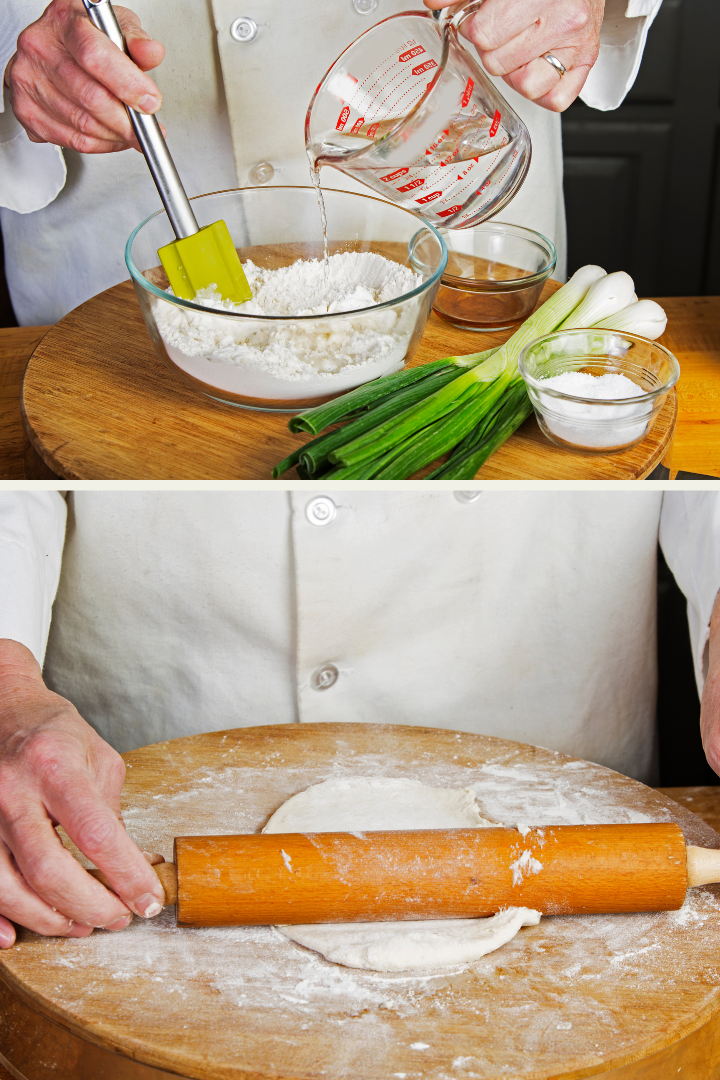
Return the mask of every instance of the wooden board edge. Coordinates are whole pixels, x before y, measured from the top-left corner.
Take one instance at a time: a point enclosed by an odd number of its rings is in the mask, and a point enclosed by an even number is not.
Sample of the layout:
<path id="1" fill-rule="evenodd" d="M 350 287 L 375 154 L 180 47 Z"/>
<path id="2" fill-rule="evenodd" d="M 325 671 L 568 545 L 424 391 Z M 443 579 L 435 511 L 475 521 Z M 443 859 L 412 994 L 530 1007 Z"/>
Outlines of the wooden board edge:
<path id="1" fill-rule="evenodd" d="M 39 457 L 58 479 L 82 479 L 71 472 L 65 472 L 55 457 L 42 446 L 28 418 L 25 403 L 25 383 L 29 367 L 34 355 L 44 342 L 44 335 L 37 344 L 30 355 L 22 380 L 20 394 L 20 411 L 23 428 L 34 453 Z"/>
<path id="2" fill-rule="evenodd" d="M 662 462 L 668 451 L 673 441 L 678 420 L 679 406 L 679 400 L 677 387 L 673 387 L 670 396 L 673 405 L 672 414 L 666 434 L 654 452 L 646 468 L 639 473 L 636 479 L 643 480 L 647 478 L 658 465 Z"/>
<path id="3" fill-rule="evenodd" d="M 0 979 L 0 1061 L 17 1080 L 54 1080 L 60 1074 L 64 1080 L 96 1080 L 100 1075 L 106 1080 L 220 1080 L 229 1073 L 206 1070 L 179 1073 L 103 1045 L 100 1037 L 89 1028 L 79 1034 L 27 1001 L 22 993 L 8 986 L 4 974 Z M 553 1080 L 673 1080 L 682 1069 L 685 1080 L 708 1080 L 710 1067 L 720 1065 L 720 987 L 713 1003 L 703 1010 L 673 1043 L 656 1050 L 651 1044 L 615 1061 L 607 1062 L 607 1067 L 598 1073 L 596 1065 L 556 1074 Z M 312 1077 L 282 1077 L 273 1073 L 236 1072 L 232 1074 L 245 1080 L 317 1080 Z M 546 1073 L 528 1074 L 522 1080 L 550 1080 Z"/>
<path id="4" fill-rule="evenodd" d="M 609 1068 L 599 1073 L 583 1071 L 576 1074 L 564 1074 L 557 1080 L 676 1080 L 679 1073 L 682 1080 L 710 1080 L 720 1074 L 720 1008 L 716 1008 L 699 1026 L 694 1028 L 683 1037 L 662 1049 L 649 1054 L 642 1051 L 626 1064 L 618 1067 L 611 1063 Z"/>
<path id="5" fill-rule="evenodd" d="M 196 1080 L 186 1075 L 148 1065 L 91 1039 L 91 1032 L 83 1030 L 81 1034 L 72 1031 L 65 1022 L 58 1022 L 56 1017 L 50 1016 L 33 1001 L 28 1001 L 21 988 L 8 985 L 7 972 L 0 974 L 0 1061 L 18 1080 L 54 1080 L 59 1075 L 68 1080 L 130 1080 Z"/>

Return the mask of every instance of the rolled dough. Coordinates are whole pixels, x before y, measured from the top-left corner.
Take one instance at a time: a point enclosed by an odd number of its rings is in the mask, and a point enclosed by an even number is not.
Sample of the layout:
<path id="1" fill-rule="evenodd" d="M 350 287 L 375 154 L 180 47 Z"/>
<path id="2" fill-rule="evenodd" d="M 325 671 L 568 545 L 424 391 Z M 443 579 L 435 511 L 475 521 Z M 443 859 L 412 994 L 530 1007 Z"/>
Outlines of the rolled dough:
<path id="1" fill-rule="evenodd" d="M 349 967 L 386 971 L 438 968 L 474 961 L 511 940 L 522 926 L 538 924 L 541 913 L 525 908 L 509 908 L 490 918 L 475 919 L 277 926 L 278 930 L 288 938 L 323 955 L 328 960 Z M 263 832 L 271 832 L 369 831 L 387 829 L 419 829 L 491 826 L 495 823 L 481 817 L 474 792 L 471 788 L 435 788 L 407 778 L 356 777 L 323 782 L 293 796 L 272 815 Z"/>

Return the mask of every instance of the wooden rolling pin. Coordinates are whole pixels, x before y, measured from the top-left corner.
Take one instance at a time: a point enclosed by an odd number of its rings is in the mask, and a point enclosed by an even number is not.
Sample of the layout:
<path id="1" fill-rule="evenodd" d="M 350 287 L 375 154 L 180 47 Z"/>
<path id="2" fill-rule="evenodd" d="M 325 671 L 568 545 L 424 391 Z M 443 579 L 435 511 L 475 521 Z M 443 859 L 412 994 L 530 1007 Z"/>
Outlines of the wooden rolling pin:
<path id="1" fill-rule="evenodd" d="M 166 904 L 177 904 L 177 923 L 186 926 L 317 923 L 486 917 L 507 906 L 524 906 L 548 914 L 587 914 L 680 909 L 688 887 L 720 881 L 720 850 L 687 846 L 677 824 L 646 824 L 536 827 L 521 830 L 501 827 L 439 830 L 178 837 L 175 841 L 175 864 L 162 862 L 154 867 L 166 892 Z M 100 871 L 91 871 L 104 884 L 109 885 Z"/>

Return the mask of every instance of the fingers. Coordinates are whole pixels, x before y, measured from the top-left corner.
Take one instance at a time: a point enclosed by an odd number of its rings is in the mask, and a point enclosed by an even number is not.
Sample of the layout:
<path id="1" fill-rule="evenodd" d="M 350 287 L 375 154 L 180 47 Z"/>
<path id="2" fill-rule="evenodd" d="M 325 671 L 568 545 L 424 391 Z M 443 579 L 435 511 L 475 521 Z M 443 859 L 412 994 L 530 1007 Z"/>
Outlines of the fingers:
<path id="1" fill-rule="evenodd" d="M 88 20 L 80 18 L 73 23 L 72 31 L 65 37 L 65 44 L 70 54 L 82 70 L 88 73 L 121 102 L 140 112 L 153 113 L 160 109 L 162 99 L 159 90 L 151 78 L 138 68 L 131 58 L 120 50 Z M 137 38 L 134 43 L 137 47 L 141 39 Z"/>
<path id="2" fill-rule="evenodd" d="M 59 915 L 76 923 L 92 927 L 111 925 L 129 914 L 127 906 L 118 898 L 93 879 L 62 845 L 47 816 L 42 816 L 42 809 L 37 803 L 12 818 L 6 813 L 2 824 L 3 840 L 12 853 L 21 879 L 25 884 L 20 892 L 18 884 L 11 892 L 16 903 L 27 902 L 27 907 L 20 906 L 10 910 L 8 897 L 3 897 L 1 911 L 6 915 L 34 929 L 37 925 L 38 903 L 56 910 Z M 51 932 L 41 927 L 39 933 L 60 933 L 56 926 Z M 31 926 L 29 919 L 36 919 Z"/>
<path id="3" fill-rule="evenodd" d="M 600 30 L 603 16 L 604 0 L 504 0 L 484 0 L 482 6 L 462 24 L 461 33 L 476 46 L 484 66 L 491 75 L 502 76 L 510 86 L 523 96 L 550 110 L 560 112 L 567 108 L 580 92 L 598 55 Z M 550 51 L 565 66 L 567 74 L 562 77 L 543 57 Z M 436 8 L 444 6 L 441 0 L 424 0 L 427 7 Z"/>
<path id="4" fill-rule="evenodd" d="M 87 777 L 79 775 L 75 778 L 67 771 L 61 788 L 52 792 L 46 802 L 47 811 L 62 823 L 68 835 L 84 855 L 103 871 L 116 893 L 133 912 L 144 917 L 152 917 L 161 911 L 164 899 L 164 892 L 157 876 L 143 855 L 128 835 L 117 816 Z M 84 883 L 83 896 L 91 902 L 90 885 Z M 94 903 L 96 881 L 90 879 Z"/>
<path id="5" fill-rule="evenodd" d="M 92 926 L 75 923 L 44 900 L 30 888 L 18 869 L 6 844 L 0 841 L 0 906 L 4 914 L 0 919 L 0 947 L 7 948 L 15 941 L 15 929 L 10 920 L 20 923 L 37 933 L 50 936 L 81 937 L 89 935 L 92 931 Z"/>
<path id="6" fill-rule="evenodd" d="M 490 51 L 484 50 L 478 46 L 482 54 L 484 65 L 490 74 L 503 76 L 540 58 L 549 51 L 556 55 L 561 48 L 560 43 L 562 39 L 554 29 L 548 27 L 547 20 L 539 19 L 529 27 Z M 578 53 L 578 48 L 566 48 L 563 63 L 568 68 L 573 67 Z"/>
<path id="7" fill-rule="evenodd" d="M 114 926 L 129 918 L 129 910 L 147 917 L 160 912 L 165 895 L 156 874 L 125 831 L 118 817 L 118 798 L 124 767 L 121 758 L 75 715 L 19 743 L 14 755 L 4 763 L 0 780 L 0 838 L 6 843 L 29 890 L 47 905 L 74 922 L 89 926 Z M 81 851 L 104 871 L 117 895 L 92 878 L 62 845 L 51 822 L 58 820 Z M 101 776 L 116 809 L 107 804 L 88 768 L 88 761 Z M 15 912 L 0 901 L 0 913 L 11 919 Z M 29 925 L 20 908 L 18 922 Z"/>
<path id="8" fill-rule="evenodd" d="M 6 949 L 11 947 L 14 943 L 16 935 L 14 925 L 9 921 L 0 915 L 0 949 Z"/>
<path id="9" fill-rule="evenodd" d="M 538 57 L 504 75 L 505 81 L 514 89 L 528 99 L 536 101 L 555 90 L 561 81 L 565 81 L 570 71 L 571 58 L 566 50 L 557 50 L 551 52 L 566 68 L 566 75 L 562 76 L 552 64 L 543 57 Z"/>
<path id="10" fill-rule="evenodd" d="M 479 11 L 467 19 L 463 25 L 461 32 L 473 42 L 481 53 L 491 53 L 507 49 L 510 42 L 523 43 L 528 36 L 537 38 L 547 34 L 552 25 L 551 17 L 552 5 L 537 3 L 508 3 L 508 0 L 485 0 Z M 535 52 L 525 58 L 524 62 L 539 53 Z M 553 30 L 552 36 L 557 42 L 557 33 Z"/>
<path id="11" fill-rule="evenodd" d="M 162 62 L 165 52 L 164 46 L 159 42 L 151 38 L 142 28 L 138 16 L 129 9 L 114 5 L 114 9 L 123 31 L 127 47 L 133 62 L 144 71 L 152 70 Z"/>
<path id="12" fill-rule="evenodd" d="M 165 862 L 165 858 L 161 854 L 154 852 L 146 851 L 142 851 L 142 854 L 148 862 L 152 865 L 156 865 L 161 864 Z"/>
<path id="13" fill-rule="evenodd" d="M 93 152 L 107 152 L 126 148 L 135 143 L 133 131 L 125 111 L 105 89 L 86 76 L 72 60 L 58 68 L 51 73 L 49 78 L 27 88 L 24 98 L 24 104 L 18 111 L 18 118 L 27 126 L 31 127 L 37 141 L 51 141 L 85 153 L 91 144 Z M 69 65 L 75 69 L 72 79 L 67 77 Z"/>
<path id="14" fill-rule="evenodd" d="M 579 94 L 588 76 L 591 69 L 588 64 L 568 71 L 562 78 L 557 74 L 555 85 L 545 94 L 532 99 L 539 105 L 551 111 L 562 112 L 569 107 Z M 547 65 L 547 61 L 542 60 L 541 62 Z"/>
<path id="15" fill-rule="evenodd" d="M 79 0 L 52 0 L 42 17 L 19 35 L 16 52 L 6 69 L 5 78 L 10 88 L 13 111 L 33 142 L 51 142 L 83 152 L 104 153 L 139 146 L 123 104 L 143 113 L 155 113 L 161 105 L 161 93 L 146 71 L 158 65 L 164 54 L 163 47 L 148 36 L 131 10 L 122 8 L 116 9 L 126 33 L 131 56 L 126 55 L 92 24 Z"/>

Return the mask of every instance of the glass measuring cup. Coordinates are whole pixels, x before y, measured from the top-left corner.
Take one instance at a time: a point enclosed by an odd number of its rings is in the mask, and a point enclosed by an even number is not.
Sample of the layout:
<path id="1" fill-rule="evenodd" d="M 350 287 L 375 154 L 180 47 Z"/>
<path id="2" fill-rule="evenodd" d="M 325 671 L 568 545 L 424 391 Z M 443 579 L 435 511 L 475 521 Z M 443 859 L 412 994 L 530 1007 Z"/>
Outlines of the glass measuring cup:
<path id="1" fill-rule="evenodd" d="M 509 202 L 523 182 L 530 163 L 531 145 L 528 130 L 461 43 L 457 32 L 464 19 L 479 9 L 483 0 L 473 0 L 450 17 L 417 10 L 391 16 L 366 31 L 345 50 L 322 79 L 307 110 L 305 131 L 308 153 L 317 170 L 323 165 L 333 166 L 436 225 L 447 228 L 468 228 L 498 213 Z"/>

